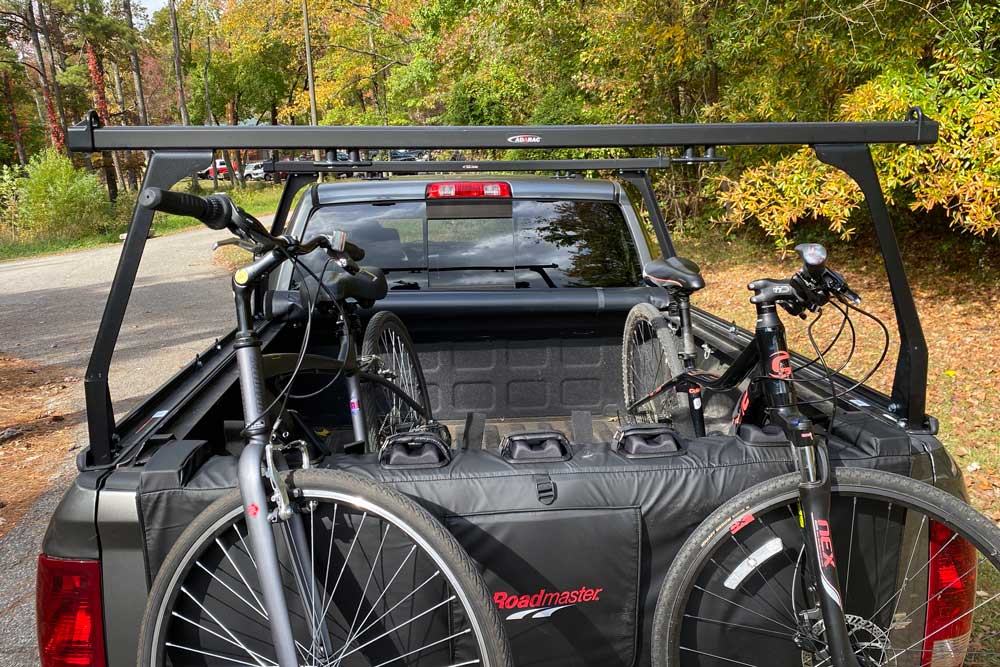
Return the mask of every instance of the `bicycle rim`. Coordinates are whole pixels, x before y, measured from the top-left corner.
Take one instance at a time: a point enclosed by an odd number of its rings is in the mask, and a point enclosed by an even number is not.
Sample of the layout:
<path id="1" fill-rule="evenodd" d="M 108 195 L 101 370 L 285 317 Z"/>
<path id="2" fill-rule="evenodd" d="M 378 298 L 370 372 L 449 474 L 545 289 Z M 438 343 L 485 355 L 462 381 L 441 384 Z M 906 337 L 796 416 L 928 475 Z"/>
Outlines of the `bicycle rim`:
<path id="1" fill-rule="evenodd" d="M 309 667 L 407 665 L 448 666 L 493 664 L 487 636 L 493 629 L 485 627 L 454 564 L 432 547 L 425 536 L 397 514 L 350 493 L 306 487 L 297 503 L 302 510 L 309 550 L 300 568 L 315 585 L 297 581 L 288 541 L 280 528 L 275 531 L 281 565 L 281 576 L 293 628 L 300 665 Z M 160 650 L 156 665 L 250 665 L 261 667 L 277 664 L 242 511 L 238 505 L 219 517 L 189 551 L 171 580 L 170 591 L 159 608 L 153 646 Z"/>
<path id="2" fill-rule="evenodd" d="M 377 339 L 362 352 L 366 355 L 373 355 L 378 359 L 371 370 L 390 380 L 412 399 L 426 406 L 426 390 L 418 361 L 414 356 L 412 345 L 391 322 L 380 331 Z M 369 424 L 369 440 L 373 443 L 381 443 L 386 437 L 416 425 L 421 421 L 420 415 L 397 395 L 385 387 L 368 385 L 366 408 Z"/>
<path id="3" fill-rule="evenodd" d="M 646 318 L 636 317 L 626 333 L 623 349 L 624 390 L 626 406 L 645 396 L 673 377 L 665 352 L 652 322 Z M 643 405 L 627 417 L 636 423 L 654 423 L 671 418 L 677 404 L 676 392 L 668 391 Z"/>
<path id="4" fill-rule="evenodd" d="M 1000 530 L 956 500 L 911 479 L 870 471 L 837 471 L 841 483 L 834 489 L 830 531 L 853 648 L 863 667 L 981 667 L 1000 664 Z M 808 608 L 805 588 L 813 578 L 802 551 L 803 540 L 798 509 L 797 475 L 770 483 L 772 493 L 746 493 L 747 503 L 730 503 L 708 519 L 682 549 L 661 592 L 656 624 L 658 665 L 690 667 L 795 665 L 827 667 L 832 664 L 825 650 L 822 618 L 803 619 L 799 613 Z"/>

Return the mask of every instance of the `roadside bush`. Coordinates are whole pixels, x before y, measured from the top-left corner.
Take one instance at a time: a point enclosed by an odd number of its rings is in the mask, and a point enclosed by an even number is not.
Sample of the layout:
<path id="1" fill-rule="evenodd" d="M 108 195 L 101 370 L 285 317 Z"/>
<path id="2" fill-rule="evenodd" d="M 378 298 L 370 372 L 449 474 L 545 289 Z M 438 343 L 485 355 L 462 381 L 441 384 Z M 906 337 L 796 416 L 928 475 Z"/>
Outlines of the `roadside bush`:
<path id="1" fill-rule="evenodd" d="M 11 244 L 16 243 L 20 236 L 20 219 L 19 212 L 20 190 L 20 179 L 22 174 L 19 169 L 4 165 L 0 170 L 0 244 Z"/>
<path id="2" fill-rule="evenodd" d="M 91 233 L 102 233 L 110 231 L 113 225 L 110 208 L 104 188 L 94 174 L 76 169 L 67 157 L 52 149 L 48 149 L 31 158 L 26 168 L 27 176 L 19 181 L 18 209 L 20 241 L 75 238 Z"/>
<path id="3" fill-rule="evenodd" d="M 111 214 L 107 231 L 114 233 L 122 233 L 126 231 L 132 219 L 132 214 L 135 207 L 138 196 L 138 192 L 134 192 L 126 190 L 120 190 L 116 201 L 111 204 Z"/>

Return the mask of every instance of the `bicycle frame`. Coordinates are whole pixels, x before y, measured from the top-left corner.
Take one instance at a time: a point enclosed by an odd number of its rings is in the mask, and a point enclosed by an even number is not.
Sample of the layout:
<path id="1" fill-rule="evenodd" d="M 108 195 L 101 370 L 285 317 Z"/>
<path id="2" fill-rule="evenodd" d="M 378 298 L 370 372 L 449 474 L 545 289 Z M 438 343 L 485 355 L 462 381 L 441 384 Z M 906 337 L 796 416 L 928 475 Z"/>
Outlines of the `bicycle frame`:
<path id="1" fill-rule="evenodd" d="M 798 409 L 796 391 L 784 328 L 774 303 L 756 303 L 757 319 L 754 337 L 721 376 L 696 370 L 687 370 L 627 407 L 630 412 L 670 389 L 688 393 L 693 416 L 701 413 L 700 393 L 702 388 L 721 390 L 733 388 L 756 372 L 760 380 L 771 421 L 782 428 L 794 451 L 796 464 L 801 480 L 799 485 L 800 525 L 810 560 L 815 564 L 815 593 L 823 619 L 828 650 L 834 667 L 859 667 L 850 642 L 839 584 L 830 525 L 831 483 L 825 438 L 814 435 L 812 421 Z M 694 417 L 695 426 L 701 425 L 699 436 L 704 436 L 704 421 Z M 739 415 L 747 408 L 741 403 Z"/>
<path id="2" fill-rule="evenodd" d="M 281 452 L 270 449 L 269 439 L 271 430 L 264 390 L 266 364 L 261 348 L 261 341 L 253 325 L 252 306 L 253 293 L 268 273 L 288 258 L 274 249 L 246 267 L 235 272 L 232 283 L 237 313 L 236 353 L 247 440 L 238 462 L 238 480 L 251 547 L 254 552 L 263 601 L 280 667 L 298 667 L 295 642 L 282 585 L 276 545 L 271 524 L 278 521 L 285 523 L 286 545 L 292 557 L 293 572 L 301 599 L 316 599 L 316 595 L 309 595 L 305 590 L 316 585 L 312 575 L 312 564 L 306 567 L 299 555 L 309 553 L 304 527 L 300 515 L 290 509 L 287 491 L 278 470 L 286 466 Z M 367 433 L 360 390 L 360 379 L 375 382 L 393 391 L 425 418 L 429 418 L 426 410 L 391 382 L 376 374 L 365 372 L 359 369 L 353 338 L 347 330 L 342 335 L 340 360 L 312 356 L 309 369 L 345 371 L 352 424 L 356 441 L 365 441 Z M 332 655 L 324 617 L 317 617 L 316 610 L 306 610 L 324 642 L 326 653 Z M 272 513 L 267 511 L 269 499 L 262 470 L 263 463 L 274 492 L 270 499 L 276 501 L 278 508 Z M 283 365 L 268 355 L 272 372 Z"/>

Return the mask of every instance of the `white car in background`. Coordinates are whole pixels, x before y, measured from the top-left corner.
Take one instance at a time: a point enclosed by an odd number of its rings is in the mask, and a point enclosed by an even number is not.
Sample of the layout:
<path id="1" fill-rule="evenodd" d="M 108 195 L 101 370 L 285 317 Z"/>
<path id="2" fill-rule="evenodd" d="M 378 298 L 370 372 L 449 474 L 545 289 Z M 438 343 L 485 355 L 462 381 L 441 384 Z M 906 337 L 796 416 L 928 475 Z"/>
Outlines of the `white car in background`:
<path id="1" fill-rule="evenodd" d="M 251 162 L 246 165 L 244 172 L 244 179 L 249 180 L 265 180 L 267 176 L 263 169 L 263 162 Z"/>

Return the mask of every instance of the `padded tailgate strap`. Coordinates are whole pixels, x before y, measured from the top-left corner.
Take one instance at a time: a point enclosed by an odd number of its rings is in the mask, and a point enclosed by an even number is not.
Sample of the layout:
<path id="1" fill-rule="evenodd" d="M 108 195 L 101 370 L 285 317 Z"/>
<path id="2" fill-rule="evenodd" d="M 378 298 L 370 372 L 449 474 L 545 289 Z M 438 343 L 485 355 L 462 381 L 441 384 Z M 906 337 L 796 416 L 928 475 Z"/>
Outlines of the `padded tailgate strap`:
<path id="1" fill-rule="evenodd" d="M 588 411 L 578 410 L 574 410 L 571 415 L 572 437 L 573 444 L 590 444 L 594 442 L 594 436 L 593 419 L 592 414 Z"/>
<path id="2" fill-rule="evenodd" d="M 463 435 L 463 449 L 482 449 L 486 422 L 486 417 L 485 413 L 473 412 L 469 412 L 466 417 Z"/>

